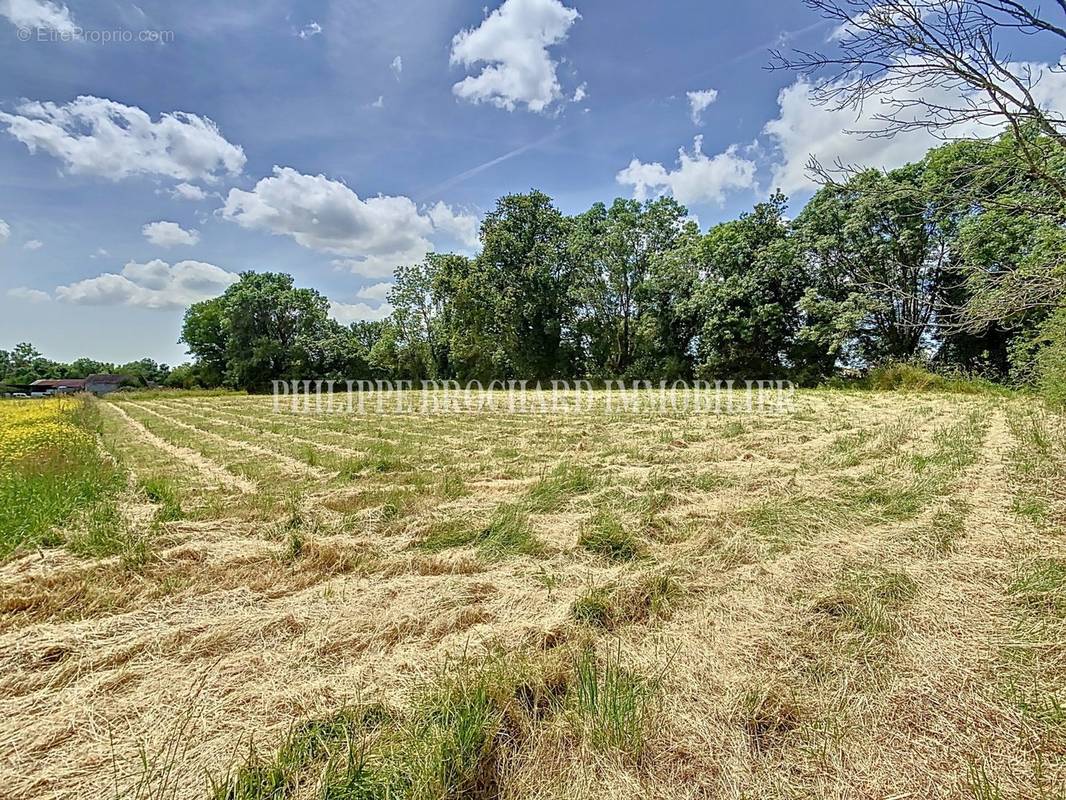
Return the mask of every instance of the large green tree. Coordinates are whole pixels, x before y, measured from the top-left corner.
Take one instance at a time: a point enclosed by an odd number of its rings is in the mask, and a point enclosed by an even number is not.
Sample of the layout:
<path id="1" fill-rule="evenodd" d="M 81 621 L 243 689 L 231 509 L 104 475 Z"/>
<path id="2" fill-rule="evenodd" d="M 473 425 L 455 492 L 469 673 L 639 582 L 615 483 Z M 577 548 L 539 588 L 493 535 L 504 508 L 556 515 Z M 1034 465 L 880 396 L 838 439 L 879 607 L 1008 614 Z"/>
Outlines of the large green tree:
<path id="1" fill-rule="evenodd" d="M 698 342 L 699 373 L 706 378 L 776 378 L 795 366 L 794 347 L 801 320 L 798 304 L 805 290 L 805 274 L 784 218 L 786 198 L 778 192 L 766 202 L 757 204 L 752 212 L 713 227 L 699 245 L 703 279 L 698 287 L 695 300 L 700 318 Z"/>
<path id="2" fill-rule="evenodd" d="M 300 379 L 321 377 L 326 367 L 320 345 L 325 338 L 333 333 L 328 316 L 328 300 L 315 290 L 296 288 L 291 276 L 283 274 L 246 272 L 219 297 L 194 305 L 186 312 L 181 339 L 203 369 L 220 371 L 224 381 L 230 385 L 251 390 L 265 390 L 274 379 Z"/>
<path id="3" fill-rule="evenodd" d="M 671 198 L 662 198 L 644 203 L 618 198 L 608 207 L 598 202 L 589 211 L 575 217 L 571 234 L 571 253 L 575 264 L 572 293 L 579 309 L 582 338 L 587 350 L 592 370 L 608 375 L 624 375 L 629 372 L 637 355 L 637 340 L 642 312 L 642 291 L 654 261 L 676 246 L 682 235 L 687 209 Z"/>
<path id="4" fill-rule="evenodd" d="M 830 183 L 817 192 L 795 221 L 796 238 L 810 274 L 810 287 L 805 302 L 829 328 L 822 333 L 825 340 L 840 339 L 839 319 L 849 320 L 846 353 L 866 363 L 888 359 L 908 359 L 918 355 L 934 333 L 937 309 L 943 297 L 945 270 L 949 267 L 950 235 L 930 209 L 930 200 L 923 183 L 924 164 L 913 164 L 885 173 L 875 170 L 862 171 L 843 183 Z"/>
<path id="5" fill-rule="evenodd" d="M 495 346 L 488 359 L 498 372 L 494 377 L 514 376 L 535 379 L 567 374 L 572 370 L 576 347 L 573 335 L 574 312 L 571 289 L 570 222 L 554 205 L 546 194 L 532 189 L 529 193 L 504 196 L 485 218 L 481 228 L 482 250 L 462 283 L 468 307 L 459 323 L 469 321 L 472 333 L 479 343 L 494 342 Z"/>

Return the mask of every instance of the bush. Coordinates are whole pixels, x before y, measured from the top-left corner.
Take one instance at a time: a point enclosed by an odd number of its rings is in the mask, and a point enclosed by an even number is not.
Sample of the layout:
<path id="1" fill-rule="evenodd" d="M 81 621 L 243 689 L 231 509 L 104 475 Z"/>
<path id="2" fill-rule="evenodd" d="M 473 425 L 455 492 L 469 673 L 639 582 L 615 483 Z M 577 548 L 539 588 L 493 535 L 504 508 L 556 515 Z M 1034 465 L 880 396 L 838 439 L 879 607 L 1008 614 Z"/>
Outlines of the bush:
<path id="1" fill-rule="evenodd" d="M 871 368 L 865 383 L 869 389 L 889 391 L 942 392 L 964 394 L 979 394 L 989 392 L 1002 392 L 1003 388 L 985 378 L 960 372 L 951 374 L 938 374 L 921 365 L 908 362 L 890 362 Z"/>
<path id="2" fill-rule="evenodd" d="M 1038 352 L 1035 359 L 1035 376 L 1036 388 L 1047 401 L 1056 407 L 1066 407 L 1066 307 L 1059 310 L 1046 321 L 1040 330 L 1040 337 L 1043 341 L 1043 346 Z"/>

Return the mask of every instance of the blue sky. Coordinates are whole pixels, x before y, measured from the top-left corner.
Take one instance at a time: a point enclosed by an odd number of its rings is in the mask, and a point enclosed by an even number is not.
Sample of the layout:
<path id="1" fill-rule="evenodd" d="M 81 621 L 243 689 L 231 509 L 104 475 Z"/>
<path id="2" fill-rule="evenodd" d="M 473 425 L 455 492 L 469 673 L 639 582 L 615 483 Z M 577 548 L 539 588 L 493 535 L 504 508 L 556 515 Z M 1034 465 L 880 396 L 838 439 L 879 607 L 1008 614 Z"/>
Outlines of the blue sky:
<path id="1" fill-rule="evenodd" d="M 391 266 L 437 248 L 474 252 L 476 223 L 500 195 L 539 187 L 571 214 L 616 196 L 674 194 L 705 227 L 743 211 L 780 185 L 799 207 L 814 189 L 802 170 L 809 154 L 890 168 L 920 156 L 931 142 L 921 134 L 876 141 L 848 134 L 863 121 L 813 106 L 797 76 L 765 70 L 770 46 L 831 47 L 832 27 L 797 0 L 640 2 L 632 0 L 495 0 L 489 5 L 461 0 L 229 0 L 188 3 L 155 0 L 0 0 L 0 349 L 29 339 L 54 359 L 84 355 L 118 362 L 147 355 L 173 364 L 185 358 L 177 339 L 184 306 L 222 290 L 242 269 L 281 270 L 330 296 L 339 320 L 380 317 Z M 1064 86 L 1051 75 L 1043 89 L 1052 102 Z M 1028 60 L 1055 60 L 1055 54 L 1034 53 Z"/>

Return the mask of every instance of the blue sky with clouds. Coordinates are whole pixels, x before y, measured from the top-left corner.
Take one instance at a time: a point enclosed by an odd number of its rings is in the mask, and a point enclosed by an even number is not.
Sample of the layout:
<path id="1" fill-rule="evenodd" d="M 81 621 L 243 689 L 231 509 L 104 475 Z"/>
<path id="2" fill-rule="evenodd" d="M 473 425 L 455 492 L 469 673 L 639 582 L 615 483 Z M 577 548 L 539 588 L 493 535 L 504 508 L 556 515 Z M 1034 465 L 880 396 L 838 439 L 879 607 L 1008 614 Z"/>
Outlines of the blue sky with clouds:
<path id="1" fill-rule="evenodd" d="M 704 226 L 734 216 L 780 185 L 800 206 L 813 190 L 802 168 L 810 154 L 888 168 L 919 157 L 932 142 L 919 133 L 883 141 L 849 135 L 864 120 L 813 106 L 803 80 L 764 69 L 772 46 L 830 47 L 833 27 L 796 0 L 647 2 L 643 0 L 496 0 L 489 6 L 463 0 L 228 0 L 179 3 L 162 0 L 0 0 L 0 349 L 28 339 L 55 359 L 81 356 L 122 361 L 146 355 L 175 364 L 185 356 L 176 341 L 185 305 L 220 292 L 242 269 L 283 270 L 330 296 L 337 319 L 374 318 L 388 312 L 383 300 L 392 266 L 438 248 L 475 252 L 477 222 L 501 194 L 540 188 L 569 213 L 617 196 L 675 195 Z M 1039 87 L 1053 105 L 1066 93 L 1062 75 L 1050 75 Z M 1055 53 L 1025 53 L 1025 60 L 1055 62 Z"/>

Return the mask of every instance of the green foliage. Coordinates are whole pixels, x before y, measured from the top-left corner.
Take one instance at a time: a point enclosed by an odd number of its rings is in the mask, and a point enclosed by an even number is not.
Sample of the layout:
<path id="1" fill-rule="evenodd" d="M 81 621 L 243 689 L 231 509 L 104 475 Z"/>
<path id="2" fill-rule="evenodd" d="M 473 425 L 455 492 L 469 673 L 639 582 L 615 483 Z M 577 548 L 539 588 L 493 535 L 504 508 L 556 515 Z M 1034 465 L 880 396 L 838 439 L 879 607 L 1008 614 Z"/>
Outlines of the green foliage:
<path id="1" fill-rule="evenodd" d="M 709 379 L 778 375 L 795 361 L 796 336 L 802 319 L 795 309 L 805 290 L 804 268 L 783 219 L 787 199 L 778 192 L 767 202 L 758 204 L 751 213 L 713 227 L 699 246 L 704 275 L 694 300 L 701 325 L 698 348 L 700 362 L 698 373 Z"/>
<path id="2" fill-rule="evenodd" d="M 677 201 L 619 199 L 567 217 L 540 191 L 503 196 L 481 224 L 479 255 L 429 254 L 420 263 L 396 265 L 389 318 L 343 326 L 329 318 L 327 299 L 314 290 L 297 288 L 288 274 L 246 272 L 220 296 L 194 305 L 186 311 L 181 336 L 194 360 L 172 370 L 147 358 L 117 367 L 84 359 L 68 364 L 52 363 L 26 342 L 0 354 L 0 381 L 26 383 L 39 376 L 69 377 L 118 369 L 136 380 L 186 389 L 224 385 L 262 392 L 275 380 L 544 380 L 562 378 L 671 380 L 786 377 L 808 385 L 832 378 L 838 370 L 902 362 L 1037 387 L 1053 404 L 1066 404 L 1066 224 L 1066 203 L 1055 185 L 1066 185 L 1066 157 L 1060 140 L 1027 126 L 990 139 L 953 142 L 931 150 L 922 160 L 888 172 L 858 169 L 824 185 L 791 222 L 785 216 L 787 199 L 777 192 L 748 212 L 702 233 Z M 918 378 L 898 374 L 874 378 L 913 384 Z M 960 387 L 929 378 L 952 392 Z"/>
<path id="3" fill-rule="evenodd" d="M 578 544 L 591 552 L 614 561 L 629 561 L 639 556 L 643 550 L 642 544 L 633 532 L 632 527 L 614 513 L 604 510 L 582 524 Z"/>
<path id="4" fill-rule="evenodd" d="M 558 465 L 547 475 L 541 478 L 530 491 L 528 497 L 528 506 L 531 511 L 540 512 L 555 511 L 562 507 L 569 498 L 579 495 L 586 494 L 594 489 L 596 484 L 591 470 L 583 466 L 564 463 Z"/>
<path id="5" fill-rule="evenodd" d="M 471 526 L 463 520 L 444 520 L 434 523 L 416 545 L 420 549 L 432 552 L 438 552 L 450 548 L 476 545 L 488 558 L 500 558 L 510 555 L 537 555 L 544 549 L 530 527 L 526 513 L 522 508 L 512 505 L 500 505 L 493 514 L 488 525 L 480 529 Z"/>
<path id="6" fill-rule="evenodd" d="M 608 651 L 601 660 L 590 650 L 584 652 L 577 660 L 573 707 L 583 735 L 592 746 L 607 753 L 614 753 L 633 760 L 639 759 L 645 748 L 656 709 L 656 703 L 660 690 L 658 681 L 645 678 L 627 670 L 621 662 L 620 650 Z"/>
<path id="7" fill-rule="evenodd" d="M 130 544 L 116 509 L 116 496 L 125 486 L 125 473 L 119 465 L 98 450 L 92 437 L 80 441 L 64 443 L 59 449 L 44 449 L 16 461 L 0 464 L 0 559 L 21 547 L 54 545 L 69 541 L 80 530 L 81 534 L 76 549 L 87 555 L 104 555 L 126 551 Z M 99 423 L 96 410 L 84 403 L 74 418 L 77 425 L 90 432 L 95 431 Z"/>
<path id="8" fill-rule="evenodd" d="M 295 725 L 272 754 L 264 756 L 251 744 L 239 765 L 211 784 L 211 800 L 267 800 L 311 796 L 327 800 L 407 798 L 413 800 L 499 797 L 501 777 L 537 726 L 557 720 L 606 756 L 637 760 L 644 751 L 657 710 L 661 681 L 644 677 L 624 667 L 619 650 L 599 660 L 591 650 L 566 659 L 537 661 L 521 658 L 490 658 L 480 664 L 464 659 L 446 664 L 434 681 L 417 688 L 409 708 L 401 714 L 374 704 L 344 709 L 330 716 Z"/>
<path id="9" fill-rule="evenodd" d="M 881 365 L 871 370 L 866 383 L 872 389 L 889 391 L 940 392 L 963 394 L 979 394 L 1003 390 L 987 379 L 958 375 L 943 375 L 935 373 L 921 366 L 904 362 L 895 362 Z"/>
<path id="10" fill-rule="evenodd" d="M 176 489 L 170 481 L 160 477 L 152 477 L 141 481 L 141 488 L 148 500 L 157 507 L 155 515 L 155 519 L 160 522 L 174 521 L 182 519 L 184 515 Z"/>

